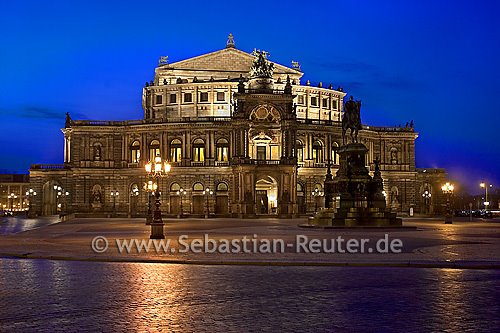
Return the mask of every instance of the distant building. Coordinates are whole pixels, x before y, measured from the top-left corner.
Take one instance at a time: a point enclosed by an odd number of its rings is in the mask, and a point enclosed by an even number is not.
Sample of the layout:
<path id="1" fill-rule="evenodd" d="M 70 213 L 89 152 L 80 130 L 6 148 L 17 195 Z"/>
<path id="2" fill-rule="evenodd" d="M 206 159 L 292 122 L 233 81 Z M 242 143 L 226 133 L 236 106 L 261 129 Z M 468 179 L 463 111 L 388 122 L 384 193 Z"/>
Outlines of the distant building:
<path id="1" fill-rule="evenodd" d="M 339 160 L 337 149 L 342 145 L 341 126 L 345 93 L 341 87 L 303 84 L 300 66 L 296 61 L 289 67 L 267 61 L 267 52 L 256 51 L 249 53 L 237 49 L 231 37 L 224 49 L 168 64 L 168 57 L 161 57 L 153 79 L 145 84 L 142 94 L 143 119 L 124 121 L 95 121 L 67 119 L 64 134 L 64 165 L 34 164 L 30 170 L 32 185 L 41 195 L 36 198 L 36 209 L 43 214 L 53 214 L 63 209 L 85 215 L 99 216 L 114 211 L 132 216 L 144 215 L 148 195 L 142 189 L 147 179 L 143 165 L 159 154 L 170 161 L 172 169 L 168 177 L 161 181 L 162 209 L 165 214 L 177 215 L 182 208 L 183 214 L 204 215 L 209 209 L 210 215 L 247 217 L 261 214 L 287 216 L 310 213 L 324 205 L 324 197 L 312 195 L 316 188 L 321 194 L 328 163 L 335 173 Z M 417 170 L 415 166 L 415 140 L 418 135 L 411 124 L 403 127 L 386 127 L 364 126 L 360 133 L 361 142 L 369 149 L 365 165 L 373 172 L 375 159 L 379 158 L 388 207 L 407 214 L 412 207 L 416 212 L 429 212 L 434 210 L 445 174 L 443 169 Z M 213 196 L 205 197 L 207 187 L 214 192 Z M 61 187 L 68 196 L 58 195 Z M 119 196 L 111 196 L 111 191 L 119 191 Z M 178 194 L 181 188 L 187 191 L 186 195 Z M 423 199 L 424 190 L 432 195 Z"/>
<path id="2" fill-rule="evenodd" d="M 29 198 L 26 194 L 30 187 L 29 180 L 29 175 L 23 174 L 0 174 L 0 211 L 22 212 L 28 210 L 29 206 Z"/>

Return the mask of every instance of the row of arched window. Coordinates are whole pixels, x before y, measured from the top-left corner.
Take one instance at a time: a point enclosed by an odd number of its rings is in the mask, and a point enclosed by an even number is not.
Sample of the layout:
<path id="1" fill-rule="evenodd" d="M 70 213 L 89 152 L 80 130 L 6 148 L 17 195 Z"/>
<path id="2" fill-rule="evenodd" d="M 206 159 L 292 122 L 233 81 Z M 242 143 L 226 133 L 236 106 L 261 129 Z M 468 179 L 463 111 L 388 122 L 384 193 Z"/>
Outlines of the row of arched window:
<path id="1" fill-rule="evenodd" d="M 314 163 L 325 163 L 324 152 L 324 146 L 323 142 L 319 140 L 314 140 L 312 147 L 312 159 Z M 332 144 L 331 159 L 331 163 L 335 164 L 339 164 L 340 157 L 338 153 L 339 144 L 337 142 L 333 142 Z M 296 143 L 297 154 L 297 158 L 298 162 L 304 162 L 304 150 L 305 146 L 301 140 L 297 140 Z"/>
<path id="2" fill-rule="evenodd" d="M 206 149 L 205 140 L 198 138 L 193 141 L 192 148 L 192 160 L 195 162 L 204 162 L 206 157 L 205 149 Z M 219 138 L 216 143 L 216 161 L 227 162 L 229 159 L 229 144 L 228 140 L 224 138 Z M 174 139 L 170 141 L 170 162 L 181 162 L 183 153 L 182 141 L 179 139 Z M 319 140 L 314 140 L 312 147 L 312 160 L 316 163 L 325 163 L 324 146 L 323 142 Z M 130 146 L 130 163 L 138 163 L 141 158 L 141 149 L 139 140 L 134 140 Z M 149 145 L 148 149 L 149 153 L 148 160 L 153 160 L 155 156 L 160 155 L 160 142 L 157 140 L 152 140 Z M 331 161 L 334 165 L 339 163 L 339 156 L 338 151 L 339 145 L 336 141 L 332 143 Z M 302 141 L 296 140 L 297 158 L 298 162 L 304 162 L 304 149 L 305 147 Z"/>
<path id="3" fill-rule="evenodd" d="M 200 194 L 205 191 L 205 189 L 204 185 L 200 182 L 195 182 L 192 187 L 193 194 L 194 193 L 198 193 Z M 224 182 L 219 182 L 216 187 L 216 191 L 217 193 L 226 192 L 228 191 L 228 185 Z M 179 183 L 175 182 L 170 185 L 170 192 L 177 192 L 181 190 L 182 188 Z"/>
<path id="4" fill-rule="evenodd" d="M 196 162 L 204 162 L 206 157 L 205 148 L 206 150 L 205 140 L 198 138 L 193 141 L 192 148 L 192 160 Z M 227 162 L 229 159 L 229 144 L 228 140 L 224 138 L 219 138 L 216 143 L 216 161 Z M 171 140 L 169 145 L 170 149 L 170 162 L 181 162 L 183 153 L 182 141 L 178 139 Z M 134 140 L 130 146 L 130 163 L 138 163 L 141 159 L 141 149 L 139 140 Z M 160 155 L 160 142 L 157 140 L 152 140 L 148 147 L 149 154 L 148 159 L 153 160 L 158 155 Z"/>

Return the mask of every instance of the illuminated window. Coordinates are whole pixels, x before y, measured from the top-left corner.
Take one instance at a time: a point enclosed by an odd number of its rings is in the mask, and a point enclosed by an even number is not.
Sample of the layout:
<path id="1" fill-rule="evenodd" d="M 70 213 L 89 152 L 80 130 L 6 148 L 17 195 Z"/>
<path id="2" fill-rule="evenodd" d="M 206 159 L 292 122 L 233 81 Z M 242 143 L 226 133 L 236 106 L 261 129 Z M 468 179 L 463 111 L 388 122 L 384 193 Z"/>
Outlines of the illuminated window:
<path id="1" fill-rule="evenodd" d="M 174 93 L 172 94 L 170 94 L 170 104 L 175 104 L 178 102 L 176 101 L 177 99 L 176 97 L 178 96 Z"/>
<path id="2" fill-rule="evenodd" d="M 332 145 L 332 163 L 336 165 L 340 163 L 339 162 L 340 157 L 338 152 L 339 146 L 340 145 L 336 142 L 333 142 Z"/>
<path id="3" fill-rule="evenodd" d="M 200 95 L 200 102 L 208 102 L 208 92 L 201 92 Z"/>
<path id="4" fill-rule="evenodd" d="M 304 103 L 304 97 L 303 95 L 299 95 L 298 98 L 298 104 L 299 104 L 303 105 Z"/>
<path id="5" fill-rule="evenodd" d="M 205 157 L 205 144 L 203 140 L 201 139 L 196 139 L 193 143 L 193 160 L 196 162 L 203 162 Z"/>
<path id="6" fill-rule="evenodd" d="M 322 141 L 316 140 L 313 144 L 312 149 L 313 147 L 313 159 L 314 163 L 323 163 L 323 146 L 321 142 Z"/>
<path id="7" fill-rule="evenodd" d="M 181 188 L 179 184 L 177 183 L 172 183 L 170 187 L 170 191 L 173 192 L 179 191 Z"/>
<path id="8" fill-rule="evenodd" d="M 184 96 L 184 103 L 191 103 L 192 101 L 192 93 L 185 93 Z"/>
<path id="9" fill-rule="evenodd" d="M 229 144 L 227 140 L 223 138 L 217 140 L 216 147 L 216 160 L 219 161 L 228 161 L 229 159 Z"/>
<path id="10" fill-rule="evenodd" d="M 218 184 L 216 190 L 218 192 L 227 192 L 228 190 L 228 185 L 226 183 L 222 182 Z"/>
<path id="11" fill-rule="evenodd" d="M 160 155 L 160 144 L 158 140 L 152 140 L 149 146 L 149 159 L 150 161 L 154 161 L 155 157 L 159 155 Z"/>
<path id="12" fill-rule="evenodd" d="M 299 140 L 297 140 L 296 143 L 297 157 L 297 161 L 299 162 L 303 162 L 304 160 L 304 148 L 303 143 Z"/>
<path id="13" fill-rule="evenodd" d="M 182 143 L 179 139 L 175 139 L 171 141 L 170 146 L 170 158 L 171 162 L 181 162 L 182 158 Z"/>
<path id="14" fill-rule="evenodd" d="M 140 160 L 140 145 L 139 141 L 136 140 L 131 144 L 130 149 L 131 163 L 138 163 Z"/>
<path id="15" fill-rule="evenodd" d="M 193 191 L 204 191 L 204 187 L 202 183 L 198 182 L 194 183 L 193 187 Z"/>
<path id="16" fill-rule="evenodd" d="M 257 146 L 257 159 L 260 160 L 266 160 L 266 146 Z"/>
<path id="17" fill-rule="evenodd" d="M 223 92 L 217 92 L 217 101 L 224 101 L 225 99 L 225 93 Z"/>
<path id="18" fill-rule="evenodd" d="M 158 106 L 158 104 L 162 104 L 163 100 L 162 99 L 162 95 L 156 95 L 155 98 L 156 98 L 155 102 Z"/>
<path id="19" fill-rule="evenodd" d="M 318 98 L 316 97 L 311 97 L 310 102 L 311 100 L 311 106 L 318 106 Z"/>

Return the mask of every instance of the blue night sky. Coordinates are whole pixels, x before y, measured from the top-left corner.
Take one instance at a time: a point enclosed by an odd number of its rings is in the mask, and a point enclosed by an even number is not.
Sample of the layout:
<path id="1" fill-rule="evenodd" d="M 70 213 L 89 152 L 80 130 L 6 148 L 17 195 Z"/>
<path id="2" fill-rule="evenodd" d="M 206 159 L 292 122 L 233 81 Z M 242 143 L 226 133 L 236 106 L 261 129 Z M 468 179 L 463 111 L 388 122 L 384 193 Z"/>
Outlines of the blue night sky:
<path id="1" fill-rule="evenodd" d="M 273 61 L 287 65 L 293 60 L 299 61 L 307 79 L 316 84 L 320 81 L 343 86 L 348 93 L 363 101 L 362 118 L 364 124 L 393 126 L 413 120 L 420 135 L 416 142 L 417 167 L 447 167 L 451 179 L 468 186 L 474 192 L 479 192 L 478 183 L 482 178 L 500 186 L 500 140 L 498 136 L 500 121 L 500 35 L 499 4 L 494 1 L 343 1 L 315 2 L 195 2 L 191 1 L 134 2 L 120 1 L 3 1 L 0 7 L 0 116 L 2 123 L 0 172 L 26 173 L 31 163 L 62 163 L 64 114 L 68 112 L 76 119 L 121 120 L 142 118 L 141 91 L 144 82 L 152 79 L 159 56 L 168 55 L 171 62 L 223 48 L 229 32 L 234 33 L 237 48 L 249 52 L 255 48 L 268 50 Z"/>

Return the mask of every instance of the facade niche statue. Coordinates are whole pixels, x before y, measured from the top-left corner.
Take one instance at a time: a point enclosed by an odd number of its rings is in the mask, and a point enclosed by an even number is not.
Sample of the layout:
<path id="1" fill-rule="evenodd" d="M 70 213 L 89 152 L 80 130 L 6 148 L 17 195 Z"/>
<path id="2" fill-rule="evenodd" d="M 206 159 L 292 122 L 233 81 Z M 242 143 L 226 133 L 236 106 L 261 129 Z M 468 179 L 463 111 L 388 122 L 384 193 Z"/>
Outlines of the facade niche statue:
<path id="1" fill-rule="evenodd" d="M 101 146 L 98 144 L 94 146 L 94 160 L 96 161 L 100 161 L 101 159 Z"/>
<path id="2" fill-rule="evenodd" d="M 103 200 L 102 197 L 102 190 L 100 185 L 97 184 L 92 187 L 91 196 L 91 205 L 93 209 L 98 209 L 102 207 Z"/>

